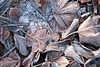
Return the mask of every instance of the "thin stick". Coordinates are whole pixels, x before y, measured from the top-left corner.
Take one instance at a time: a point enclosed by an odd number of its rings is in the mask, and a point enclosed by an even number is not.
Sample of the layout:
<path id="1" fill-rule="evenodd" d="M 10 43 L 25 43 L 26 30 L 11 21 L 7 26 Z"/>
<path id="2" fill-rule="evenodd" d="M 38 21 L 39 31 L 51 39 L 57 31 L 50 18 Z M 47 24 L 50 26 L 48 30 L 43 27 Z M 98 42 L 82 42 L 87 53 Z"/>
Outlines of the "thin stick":
<path id="1" fill-rule="evenodd" d="M 3 15 L 8 11 L 9 7 L 0 15 L 1 16 Z"/>
<path id="2" fill-rule="evenodd" d="M 16 46 L 14 46 L 14 47 L 1 57 L 0 59 L 4 58 L 6 56 L 16 48 Z"/>

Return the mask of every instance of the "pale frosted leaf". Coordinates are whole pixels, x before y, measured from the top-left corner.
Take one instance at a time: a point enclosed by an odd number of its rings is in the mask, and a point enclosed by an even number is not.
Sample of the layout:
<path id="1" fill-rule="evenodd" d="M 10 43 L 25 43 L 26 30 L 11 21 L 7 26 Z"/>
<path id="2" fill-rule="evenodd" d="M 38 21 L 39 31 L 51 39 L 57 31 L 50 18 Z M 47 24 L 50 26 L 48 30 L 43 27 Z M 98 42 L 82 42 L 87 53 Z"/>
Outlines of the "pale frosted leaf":
<path id="1" fill-rule="evenodd" d="M 74 18 L 78 17 L 76 16 L 76 12 L 79 10 L 79 6 L 78 3 L 75 2 L 68 2 L 68 0 L 58 0 L 57 1 L 55 0 L 53 1 L 53 0 L 50 0 L 50 5 L 51 5 L 52 11 L 53 12 L 53 15 L 58 24 L 61 26 L 65 28 L 67 28 L 67 26 L 69 26 L 73 20 Z M 75 17 L 73 18 L 73 17 Z M 68 3 L 67 3 L 68 2 Z M 67 18 L 67 19 L 66 19 Z M 70 21 L 69 21 L 70 20 Z"/>
<path id="2" fill-rule="evenodd" d="M 76 61 L 79 63 L 84 64 L 84 63 L 81 58 L 75 51 L 73 46 L 68 46 L 65 51 L 64 54 L 65 52 L 65 56 L 67 56 L 71 57 Z"/>
<path id="3" fill-rule="evenodd" d="M 79 4 L 76 2 L 69 2 L 66 6 L 61 9 L 58 10 L 57 13 L 76 13 L 79 9 Z"/>
<path id="4" fill-rule="evenodd" d="M 63 57 L 58 58 L 60 59 L 55 60 L 55 64 L 56 63 L 61 67 L 66 67 L 69 63 L 69 62 L 66 58 L 62 56 Z"/>
<path id="5" fill-rule="evenodd" d="M 100 47 L 98 50 L 94 51 L 91 52 L 96 56 L 100 54 Z"/>
<path id="6" fill-rule="evenodd" d="M 25 56 L 28 55 L 27 45 L 26 38 L 18 35 L 16 34 L 14 34 L 14 38 L 15 44 L 20 53 Z"/>
<path id="7" fill-rule="evenodd" d="M 82 47 L 80 43 L 74 41 L 72 44 L 72 45 L 77 53 L 78 54 L 85 57 L 85 58 L 89 58 L 94 56 L 94 54 L 92 53 L 93 52 Z"/>
<path id="8" fill-rule="evenodd" d="M 91 44 L 95 46 L 100 46 L 99 42 L 100 44 L 100 29 L 99 31 L 100 27 L 99 28 L 100 25 L 98 23 L 98 18 L 99 20 L 100 16 L 89 16 L 79 27 L 78 29 L 79 33 L 80 42 L 82 43 L 86 43 Z M 99 27 L 96 27 L 97 26 Z"/>
<path id="9" fill-rule="evenodd" d="M 60 5 L 58 10 L 62 8 L 66 5 L 69 0 L 58 0 L 57 5 Z"/>
<path id="10" fill-rule="evenodd" d="M 65 36 L 73 32 L 78 28 L 79 24 L 79 19 L 74 19 L 72 23 L 69 28 L 62 33 L 62 38 L 63 38 L 67 37 Z"/>
<path id="11" fill-rule="evenodd" d="M 66 49 L 67 45 L 65 42 L 59 43 L 54 42 L 52 43 L 51 43 L 47 46 L 45 51 L 47 52 L 50 51 L 64 51 Z"/>
<path id="12" fill-rule="evenodd" d="M 32 30 L 28 30 L 27 33 L 29 35 L 26 35 L 27 41 L 28 39 L 28 43 L 31 47 L 32 45 L 32 51 L 37 52 L 39 49 L 39 51 L 43 51 L 46 47 L 46 44 L 45 44 L 47 40 L 48 40 L 52 37 L 48 34 L 46 34 L 46 30 L 45 29 L 41 29 L 39 30 L 34 31 L 36 32 L 32 32 Z"/>

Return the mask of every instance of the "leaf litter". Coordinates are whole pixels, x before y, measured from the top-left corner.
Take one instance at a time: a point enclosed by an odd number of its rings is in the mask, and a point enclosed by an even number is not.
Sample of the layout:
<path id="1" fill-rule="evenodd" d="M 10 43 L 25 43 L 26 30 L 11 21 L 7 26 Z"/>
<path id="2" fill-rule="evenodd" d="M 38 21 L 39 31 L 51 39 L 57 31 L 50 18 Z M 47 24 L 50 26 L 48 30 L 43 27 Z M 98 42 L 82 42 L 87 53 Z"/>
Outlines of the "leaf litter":
<path id="1" fill-rule="evenodd" d="M 1 0 L 0 3 L 0 50 L 0 67 L 15 67 L 13 66 L 20 67 L 84 67 L 95 67 L 100 66 L 100 41 L 100 11 L 99 13 L 100 7 L 100 1 L 98 0 Z"/>

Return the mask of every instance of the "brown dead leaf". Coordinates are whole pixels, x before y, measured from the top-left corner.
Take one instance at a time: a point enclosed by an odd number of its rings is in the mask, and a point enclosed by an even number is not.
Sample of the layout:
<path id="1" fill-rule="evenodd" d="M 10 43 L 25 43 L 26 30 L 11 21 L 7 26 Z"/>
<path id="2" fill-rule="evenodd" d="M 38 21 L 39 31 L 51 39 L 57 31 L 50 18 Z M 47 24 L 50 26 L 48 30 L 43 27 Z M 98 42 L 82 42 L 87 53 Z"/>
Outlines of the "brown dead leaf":
<path id="1" fill-rule="evenodd" d="M 77 2 L 70 2 L 68 3 L 69 0 L 61 0 L 55 1 L 57 0 L 51 0 L 50 3 L 51 3 L 51 7 L 54 12 L 54 14 L 53 15 L 58 24 L 62 27 L 65 28 L 69 26 L 70 26 L 70 25 L 73 20 L 73 19 L 77 17 L 76 14 L 76 13 L 79 9 L 79 6 Z"/>
<path id="2" fill-rule="evenodd" d="M 100 16 L 91 16 L 89 17 L 80 25 L 78 29 L 79 33 L 80 42 L 83 43 L 91 44 L 95 46 L 100 46 L 100 29 L 99 31 L 100 27 L 99 28 L 100 25 L 98 23 L 98 18 L 99 20 Z"/>
<path id="3" fill-rule="evenodd" d="M 93 1 L 97 2 L 99 0 L 77 0 L 80 1 L 82 3 L 84 3 L 92 1 L 95 2 Z"/>
<path id="4" fill-rule="evenodd" d="M 37 30 L 34 32 L 31 31 L 33 30 L 28 30 L 27 33 L 29 35 L 26 35 L 27 40 L 29 45 L 32 46 L 32 50 L 33 52 L 37 52 L 39 49 L 39 51 L 43 51 L 46 47 L 46 44 L 45 44 L 47 40 L 48 40 L 52 37 L 48 34 L 46 34 L 46 30 L 44 29 L 40 29 L 42 30 Z"/>
<path id="5" fill-rule="evenodd" d="M 10 34 L 10 32 L 3 27 L 0 27 L 0 41 L 2 42 L 8 38 Z"/>
<path id="6" fill-rule="evenodd" d="M 23 60 L 22 65 L 25 67 L 30 67 L 30 65 L 32 61 L 35 54 L 34 52 L 31 52 L 28 57 L 27 57 Z"/>
<path id="7" fill-rule="evenodd" d="M 54 18 L 52 20 L 48 21 L 48 23 L 53 31 L 54 32 L 64 32 L 62 31 L 66 28 L 63 28 L 58 24 Z"/>
<path id="8" fill-rule="evenodd" d="M 14 34 L 14 37 L 15 45 L 19 51 L 19 53 L 20 53 L 25 56 L 29 55 L 28 54 L 27 45 L 26 38 L 16 34 Z"/>
<path id="9" fill-rule="evenodd" d="M 26 37 L 28 42 L 29 46 L 32 46 L 32 50 L 28 57 L 24 59 L 23 64 L 25 67 L 29 67 L 34 57 L 35 53 L 35 52 L 39 51 L 39 52 L 44 50 L 46 47 L 46 46 L 45 42 L 49 39 L 51 38 L 49 34 L 46 34 L 46 30 L 44 29 L 39 29 L 41 30 L 37 30 L 33 32 L 31 31 L 33 30 L 28 30 L 27 33 Z"/>
<path id="10" fill-rule="evenodd" d="M 0 67 L 11 67 L 18 66 L 19 67 L 20 65 L 20 58 L 18 54 L 17 54 L 15 50 L 13 53 L 11 53 L 9 57 L 4 58 L 0 60 Z"/>
<path id="11" fill-rule="evenodd" d="M 60 59 L 55 60 L 55 64 L 56 62 L 59 66 L 60 67 L 66 67 L 69 63 L 69 61 L 63 56 L 59 58 Z"/>
<path id="12" fill-rule="evenodd" d="M 54 61 L 58 59 L 60 57 L 62 57 L 60 56 L 64 53 L 61 51 L 50 51 L 48 52 L 47 53 L 47 60 L 50 61 Z"/>
<path id="13" fill-rule="evenodd" d="M 15 7 L 16 8 L 10 8 L 10 10 L 9 14 L 10 18 L 14 20 L 19 21 L 20 16 L 22 16 L 22 13 L 20 9 Z"/>
<path id="14" fill-rule="evenodd" d="M 65 56 L 68 56 L 73 58 L 74 60 L 75 61 L 76 61 L 81 64 L 84 64 L 84 62 L 81 58 L 75 51 L 73 46 L 67 46 L 67 49 L 66 47 L 64 54 L 65 52 Z"/>

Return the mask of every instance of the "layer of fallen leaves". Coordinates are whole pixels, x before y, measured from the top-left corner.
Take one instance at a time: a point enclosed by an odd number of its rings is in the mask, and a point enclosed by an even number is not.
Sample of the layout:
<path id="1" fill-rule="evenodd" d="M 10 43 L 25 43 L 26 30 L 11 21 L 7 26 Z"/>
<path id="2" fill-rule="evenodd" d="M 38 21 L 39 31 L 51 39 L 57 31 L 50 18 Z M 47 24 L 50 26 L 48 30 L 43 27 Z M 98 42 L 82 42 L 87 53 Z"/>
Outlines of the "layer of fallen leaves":
<path id="1" fill-rule="evenodd" d="M 0 48 L 0 67 L 99 67 L 100 65 L 100 17 L 100 1 L 98 0 L 0 0 Z"/>

